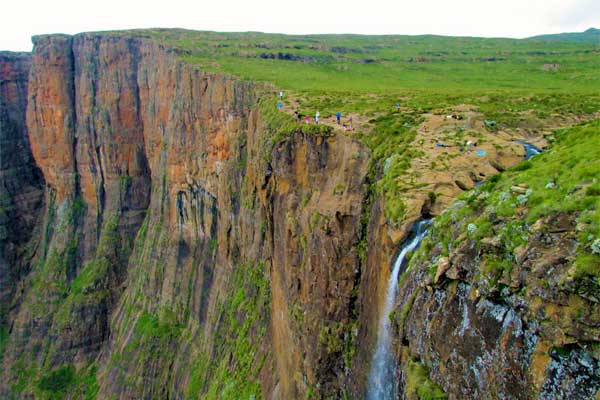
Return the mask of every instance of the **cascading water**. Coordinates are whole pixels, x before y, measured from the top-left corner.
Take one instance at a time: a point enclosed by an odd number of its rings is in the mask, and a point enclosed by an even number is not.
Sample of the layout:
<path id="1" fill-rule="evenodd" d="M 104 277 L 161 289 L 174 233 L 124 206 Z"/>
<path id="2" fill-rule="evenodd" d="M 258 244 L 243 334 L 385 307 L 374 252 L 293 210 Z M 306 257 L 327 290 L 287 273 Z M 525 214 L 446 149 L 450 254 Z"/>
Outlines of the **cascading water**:
<path id="1" fill-rule="evenodd" d="M 389 315 L 395 305 L 398 288 L 398 278 L 403 268 L 406 255 L 417 248 L 425 235 L 430 221 L 426 220 L 422 220 L 413 227 L 414 237 L 405 243 L 395 261 L 391 275 L 388 282 L 385 306 L 379 322 L 376 349 L 372 362 L 366 396 L 367 400 L 390 400 L 395 398 L 396 387 L 395 382 L 396 364 L 392 354 L 391 343 L 391 334 L 390 330 L 391 326 Z"/>
<path id="2" fill-rule="evenodd" d="M 529 160 L 530 159 L 534 156 L 539 154 L 542 153 L 542 150 L 534 145 L 533 144 L 522 141 L 518 141 L 517 143 L 521 144 L 524 148 L 526 153 L 525 156 L 525 160 Z"/>

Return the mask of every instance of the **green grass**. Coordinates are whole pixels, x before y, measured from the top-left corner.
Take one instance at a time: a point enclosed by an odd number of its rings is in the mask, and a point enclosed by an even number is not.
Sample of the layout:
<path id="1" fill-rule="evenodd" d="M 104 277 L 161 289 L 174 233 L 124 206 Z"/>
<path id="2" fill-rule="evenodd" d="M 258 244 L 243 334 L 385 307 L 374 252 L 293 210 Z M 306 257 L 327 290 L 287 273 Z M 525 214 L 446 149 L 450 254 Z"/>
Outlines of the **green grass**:
<path id="1" fill-rule="evenodd" d="M 268 278 L 264 263 L 245 263 L 237 266 L 234 270 L 230 284 L 231 294 L 220 306 L 220 316 L 214 336 L 215 352 L 210 360 L 205 354 L 200 354 L 195 361 L 187 391 L 187 398 L 218 399 L 247 399 L 253 396 L 257 399 L 262 398 L 259 376 L 265 361 L 266 354 L 260 355 L 260 348 L 265 335 L 270 313 L 270 294 Z"/>
<path id="2" fill-rule="evenodd" d="M 494 189 L 487 203 L 499 205 L 504 202 L 501 198 L 503 193 L 510 194 L 506 202 L 515 204 L 520 201 L 518 197 L 510 193 L 510 187 L 519 184 L 526 184 L 532 192 L 526 201 L 527 209 L 527 222 L 532 223 L 541 218 L 550 214 L 561 213 L 583 212 L 587 221 L 599 221 L 600 215 L 597 191 L 600 187 L 600 119 L 588 124 L 564 130 L 557 132 L 557 141 L 549 151 L 522 165 L 518 166 L 504 175 L 497 182 L 484 185 L 483 190 Z M 597 224 L 591 222 L 588 234 L 596 235 L 600 232 Z"/>
<path id="3" fill-rule="evenodd" d="M 479 188 L 464 195 L 445 213 L 437 219 L 433 229 L 443 247 L 444 256 L 448 247 L 456 248 L 459 243 L 450 234 L 457 230 L 468 233 L 462 240 L 469 239 L 478 243 L 484 238 L 497 238 L 502 247 L 502 254 L 490 255 L 484 260 L 488 270 L 496 275 L 514 266 L 514 251 L 519 247 L 527 244 L 530 234 L 529 227 L 540 220 L 561 214 L 570 216 L 578 224 L 576 256 L 573 261 L 575 268 L 575 279 L 591 278 L 600 290 L 600 254 L 594 251 L 593 244 L 600 239 L 600 145 L 600 119 L 589 123 L 556 132 L 556 140 L 549 150 L 487 182 Z M 510 189 L 518 184 L 528 188 L 528 194 L 520 195 Z M 490 215 L 500 219 L 490 225 Z"/>
<path id="4" fill-rule="evenodd" d="M 156 341 L 166 344 L 173 338 L 179 336 L 182 327 L 173 320 L 173 318 L 162 318 L 156 315 L 144 311 L 140 316 L 135 326 L 134 333 L 137 337 L 149 341 Z"/>
<path id="5" fill-rule="evenodd" d="M 417 36 L 312 35 L 305 36 L 255 33 L 225 33 L 176 30 L 136 31 L 136 33 L 153 37 L 182 50 L 183 58 L 208 70 L 227 72 L 249 80 L 273 82 L 286 89 L 295 91 L 314 90 L 325 93 L 332 91 L 353 91 L 365 93 L 386 93 L 409 89 L 459 90 L 472 89 L 498 89 L 585 90 L 589 92 L 600 86 L 596 70 L 600 64 L 597 55 L 600 50 L 600 43 L 576 43 L 529 40 L 443 37 L 431 35 Z M 550 63 L 562 65 L 557 72 L 545 72 L 542 67 Z M 280 59 L 267 59 L 271 54 Z"/>
<path id="6" fill-rule="evenodd" d="M 68 391 L 73 385 L 75 383 L 76 375 L 75 367 L 72 365 L 66 365 L 51 371 L 40 378 L 37 384 L 37 388 L 43 393 L 43 396 L 52 399 L 59 399 L 64 397 Z"/>
<path id="7" fill-rule="evenodd" d="M 0 365 L 2 362 L 4 357 L 4 353 L 9 337 L 9 333 L 6 327 L 2 326 L 0 326 Z"/>

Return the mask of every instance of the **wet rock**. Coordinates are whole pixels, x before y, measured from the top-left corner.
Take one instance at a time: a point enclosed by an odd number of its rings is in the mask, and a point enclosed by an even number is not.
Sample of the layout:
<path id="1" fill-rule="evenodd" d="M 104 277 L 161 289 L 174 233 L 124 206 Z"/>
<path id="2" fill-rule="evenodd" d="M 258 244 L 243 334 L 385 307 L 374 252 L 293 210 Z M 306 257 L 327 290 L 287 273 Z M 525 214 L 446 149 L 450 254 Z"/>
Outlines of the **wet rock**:
<path id="1" fill-rule="evenodd" d="M 468 240 L 459 240 L 468 230 L 468 224 L 450 226 L 443 236 L 461 244 L 450 252 L 448 269 L 444 258 L 436 259 L 427 255 L 411 260 L 411 266 L 399 289 L 399 303 L 396 314 L 410 310 L 398 328 L 398 336 L 413 358 L 419 360 L 429 368 L 429 378 L 441 386 L 449 398 L 471 399 L 488 398 L 579 398 L 592 400 L 600 387 L 598 379 L 598 355 L 587 343 L 596 343 L 600 337 L 600 310 L 590 282 L 583 278 L 574 279 L 572 256 L 577 244 L 572 235 L 575 228 L 574 215 L 554 216 L 536 222 L 530 229 L 533 237 L 509 254 L 505 250 L 505 241 L 499 237 L 483 238 L 476 247 Z M 444 276 L 450 279 L 449 283 L 418 291 L 434 266 L 436 270 L 435 281 L 441 282 Z M 435 242 L 439 239 L 435 232 L 428 240 Z M 502 268 L 498 269 L 497 259 L 503 260 Z M 493 223 L 499 225 L 507 222 L 500 220 Z"/>
<path id="2" fill-rule="evenodd" d="M 547 378 L 542 388 L 539 399 L 573 398 L 584 399 L 592 399 L 596 396 L 600 386 L 600 361 L 581 349 L 569 347 L 564 348 L 554 349 L 550 352 L 552 358 L 547 370 Z"/>

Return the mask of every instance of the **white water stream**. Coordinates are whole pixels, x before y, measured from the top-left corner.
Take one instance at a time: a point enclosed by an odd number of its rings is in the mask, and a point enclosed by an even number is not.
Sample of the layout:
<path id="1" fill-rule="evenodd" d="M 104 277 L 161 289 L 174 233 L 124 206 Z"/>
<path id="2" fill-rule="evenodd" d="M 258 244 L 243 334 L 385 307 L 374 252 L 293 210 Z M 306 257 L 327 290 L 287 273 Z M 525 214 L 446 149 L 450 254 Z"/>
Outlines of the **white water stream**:
<path id="1" fill-rule="evenodd" d="M 388 283 L 385 306 L 379 322 L 376 349 L 371 366 L 366 397 L 367 400 L 391 400 L 396 398 L 396 387 L 395 383 L 396 365 L 391 346 L 391 334 L 390 330 L 391 326 L 389 315 L 396 303 L 396 299 L 398 288 L 398 278 L 404 267 L 406 255 L 417 248 L 427 232 L 426 228 L 429 224 L 429 221 L 424 220 L 417 223 L 414 228 L 414 238 L 404 244 L 394 264 L 392 272 Z"/>

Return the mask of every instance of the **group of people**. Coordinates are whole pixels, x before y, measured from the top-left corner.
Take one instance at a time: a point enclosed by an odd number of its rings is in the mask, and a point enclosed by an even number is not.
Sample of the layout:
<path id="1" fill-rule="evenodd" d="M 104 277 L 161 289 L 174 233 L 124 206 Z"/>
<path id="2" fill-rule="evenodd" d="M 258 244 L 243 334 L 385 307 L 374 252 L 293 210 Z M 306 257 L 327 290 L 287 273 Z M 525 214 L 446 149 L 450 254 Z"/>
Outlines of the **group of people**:
<path id="1" fill-rule="evenodd" d="M 342 113 L 338 111 L 335 115 L 337 124 L 343 126 L 344 131 L 353 131 L 353 120 L 352 116 L 349 116 L 348 120 L 342 123 Z M 283 103 L 284 91 L 280 89 L 279 96 L 280 100 L 277 104 L 277 108 L 281 111 L 283 108 Z M 316 125 L 319 125 L 320 113 L 321 112 L 317 111 L 314 116 L 314 121 Z M 297 122 L 300 123 L 301 121 L 301 117 L 297 109 L 294 113 Z M 306 124 L 309 124 L 311 122 L 312 118 L 308 113 L 304 118 Z M 397 112 L 400 112 L 401 106 L 400 102 L 396 102 L 395 107 Z M 455 119 L 463 119 L 458 117 Z M 426 129 L 425 127 L 422 129 Z"/>
<path id="2" fill-rule="evenodd" d="M 353 126 L 352 128 L 353 119 L 351 115 L 346 122 L 342 123 L 341 119 L 343 115 L 339 111 L 335 114 L 336 120 L 338 125 L 342 125 L 345 131 L 353 131 Z M 282 99 L 283 101 L 284 92 L 280 90 L 279 94 L 280 100 L 277 104 L 277 108 L 281 111 L 283 107 Z M 297 110 L 293 112 L 297 122 L 300 123 L 302 118 Z M 315 124 L 318 125 L 320 117 L 320 112 L 316 111 L 314 118 Z M 309 124 L 312 118 L 311 116 L 307 114 L 304 119 L 306 124 Z"/>
<path id="3" fill-rule="evenodd" d="M 347 121 L 343 122 L 341 121 L 342 115 L 340 111 L 335 114 L 337 124 L 342 125 L 345 131 L 352 131 L 353 118 L 354 117 L 350 116 Z M 317 126 L 320 120 L 320 113 L 321 112 L 317 111 L 314 116 L 314 121 Z M 313 118 L 308 114 L 304 116 L 305 124 L 309 124 Z M 298 111 L 295 111 L 294 114 L 296 121 L 300 123 L 302 119 Z"/>

